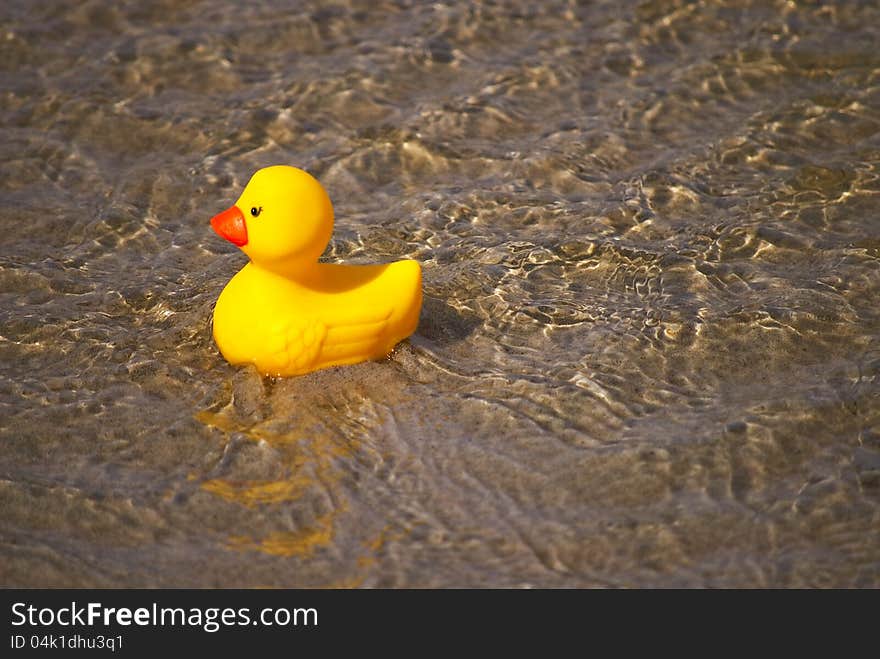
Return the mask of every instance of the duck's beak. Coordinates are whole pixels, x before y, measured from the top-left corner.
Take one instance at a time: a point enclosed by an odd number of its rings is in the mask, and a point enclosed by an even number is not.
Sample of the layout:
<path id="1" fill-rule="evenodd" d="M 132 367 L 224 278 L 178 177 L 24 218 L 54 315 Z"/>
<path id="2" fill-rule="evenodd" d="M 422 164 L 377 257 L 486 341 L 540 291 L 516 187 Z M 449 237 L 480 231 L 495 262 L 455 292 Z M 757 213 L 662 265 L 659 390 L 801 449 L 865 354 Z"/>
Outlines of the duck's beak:
<path id="1" fill-rule="evenodd" d="M 248 241 L 247 230 L 244 217 L 242 213 L 237 206 L 234 206 L 211 218 L 211 226 L 216 233 L 225 239 L 240 247 L 246 245 Z"/>

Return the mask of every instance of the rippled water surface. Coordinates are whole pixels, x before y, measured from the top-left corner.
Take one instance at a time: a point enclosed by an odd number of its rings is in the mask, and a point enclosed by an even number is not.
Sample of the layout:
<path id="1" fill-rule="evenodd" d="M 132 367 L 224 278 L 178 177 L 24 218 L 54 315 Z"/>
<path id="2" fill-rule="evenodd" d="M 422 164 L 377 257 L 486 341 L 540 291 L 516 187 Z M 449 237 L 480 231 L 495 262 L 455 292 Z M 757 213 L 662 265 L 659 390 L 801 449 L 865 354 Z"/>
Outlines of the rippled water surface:
<path id="1" fill-rule="evenodd" d="M 880 10 L 876 2 L 347 2 L 6 2 L 0 8 L 0 580 L 3 586 L 557 587 L 622 586 L 880 586 Z M 386 360 L 276 381 L 224 363 L 211 338 L 212 304 L 246 257 L 210 231 L 209 218 L 232 203 L 255 169 L 276 162 L 304 167 L 325 183 L 338 217 L 327 260 L 361 264 L 413 257 L 423 264 L 425 301 L 418 331 Z"/>

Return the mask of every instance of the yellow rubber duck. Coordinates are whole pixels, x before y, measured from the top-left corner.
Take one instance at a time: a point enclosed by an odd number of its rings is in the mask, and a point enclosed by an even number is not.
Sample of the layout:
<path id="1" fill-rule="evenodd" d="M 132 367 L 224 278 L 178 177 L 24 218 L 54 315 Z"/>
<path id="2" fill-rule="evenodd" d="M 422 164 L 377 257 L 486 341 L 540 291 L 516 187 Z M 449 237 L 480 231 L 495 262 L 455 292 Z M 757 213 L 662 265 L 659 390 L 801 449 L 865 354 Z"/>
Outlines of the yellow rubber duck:
<path id="1" fill-rule="evenodd" d="M 386 357 L 397 343 L 415 332 L 422 302 L 420 265 L 413 259 L 382 265 L 349 265 L 317 263 L 331 237 L 333 228 L 333 211 L 330 199 L 319 182 L 303 170 L 288 166 L 273 166 L 256 171 L 234 206 L 212 218 L 211 227 L 221 236 L 239 247 L 251 260 L 228 283 L 217 300 L 213 316 L 213 337 L 223 356 L 232 364 L 252 363 L 266 376 L 293 376 L 336 365 L 348 364 Z"/>

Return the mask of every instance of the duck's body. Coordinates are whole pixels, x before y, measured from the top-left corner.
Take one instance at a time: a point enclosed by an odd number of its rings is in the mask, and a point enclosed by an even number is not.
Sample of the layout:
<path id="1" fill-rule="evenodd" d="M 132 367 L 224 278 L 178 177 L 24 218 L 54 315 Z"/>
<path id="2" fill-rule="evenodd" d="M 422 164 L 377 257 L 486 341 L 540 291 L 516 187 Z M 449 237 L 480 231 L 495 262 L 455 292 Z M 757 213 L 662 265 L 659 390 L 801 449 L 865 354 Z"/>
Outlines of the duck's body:
<path id="1" fill-rule="evenodd" d="M 219 297 L 214 312 L 214 338 L 224 357 L 232 364 L 253 362 L 259 371 L 267 375 L 284 376 L 298 375 L 330 366 L 347 364 L 386 357 L 395 345 L 415 331 L 421 300 L 420 271 L 416 261 L 402 261 L 388 265 L 356 266 L 321 264 L 316 266 L 314 279 L 306 283 L 298 282 L 248 264 L 230 281 Z"/>
<path id="2" fill-rule="evenodd" d="M 416 330 L 422 300 L 420 266 L 412 259 L 384 265 L 354 266 L 316 263 L 318 242 L 332 230 L 332 210 L 320 185 L 308 174 L 292 167 L 271 167 L 256 173 L 237 204 L 211 222 L 220 234 L 239 245 L 252 259 L 226 286 L 214 307 L 213 336 L 224 357 L 232 364 L 253 363 L 263 375 L 292 376 L 335 365 L 349 364 L 387 356 L 396 344 Z M 296 199 L 284 213 L 265 188 L 285 198 Z M 242 208 L 253 208 L 252 217 L 245 223 Z M 319 198 L 301 200 L 304 192 Z M 320 251 L 327 245 L 324 239 Z"/>

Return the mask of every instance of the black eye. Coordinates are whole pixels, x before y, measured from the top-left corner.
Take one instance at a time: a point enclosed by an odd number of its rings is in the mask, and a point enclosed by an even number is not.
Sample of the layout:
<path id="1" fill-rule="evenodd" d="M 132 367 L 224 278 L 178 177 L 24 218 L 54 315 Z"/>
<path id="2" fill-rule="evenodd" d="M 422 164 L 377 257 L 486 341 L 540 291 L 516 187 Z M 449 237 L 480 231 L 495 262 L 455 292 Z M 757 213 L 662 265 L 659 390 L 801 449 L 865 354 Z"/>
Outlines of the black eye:
<path id="1" fill-rule="evenodd" d="M 258 217 L 262 211 L 262 207 L 252 207 L 250 210 L 250 214 L 254 217 Z"/>

